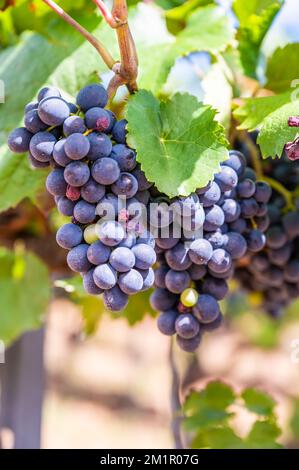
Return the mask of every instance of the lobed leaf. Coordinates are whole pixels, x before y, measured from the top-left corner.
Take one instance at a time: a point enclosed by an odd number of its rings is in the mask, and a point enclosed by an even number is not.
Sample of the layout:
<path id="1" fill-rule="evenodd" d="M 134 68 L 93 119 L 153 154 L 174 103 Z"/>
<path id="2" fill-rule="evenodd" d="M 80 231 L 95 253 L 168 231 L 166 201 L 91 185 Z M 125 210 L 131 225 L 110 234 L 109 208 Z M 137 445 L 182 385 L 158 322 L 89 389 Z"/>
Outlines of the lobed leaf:
<path id="1" fill-rule="evenodd" d="M 234 0 L 233 5 L 233 9 L 239 21 L 239 27 L 237 35 L 239 42 L 238 49 L 239 47 L 241 61 L 246 74 L 252 78 L 256 78 L 256 70 L 260 55 L 260 49 L 263 41 L 275 17 L 283 5 L 285 0 Z"/>
<path id="2" fill-rule="evenodd" d="M 7 346 L 26 330 L 36 329 L 40 327 L 47 310 L 50 299 L 51 291 L 48 270 L 42 261 L 36 256 L 30 252 L 16 251 L 11 251 L 2 247 L 0 249 L 0 301 L 1 305 L 0 316 L 0 338 Z"/>
<path id="3" fill-rule="evenodd" d="M 266 71 L 267 82 L 265 87 L 277 93 L 281 93 L 292 88 L 298 87 L 299 83 L 298 76 L 299 78 L 299 63 L 298 59 L 299 53 L 299 43 L 292 43 L 280 48 L 277 48 L 267 62 Z"/>
<path id="4" fill-rule="evenodd" d="M 186 94 L 177 94 L 163 102 L 159 102 L 149 91 L 141 90 L 129 100 L 126 114 L 128 121 L 128 143 L 137 150 L 137 157 L 148 179 L 155 182 L 158 189 L 170 197 L 189 194 L 199 187 L 205 186 L 220 169 L 220 163 L 227 158 L 227 144 L 222 127 L 215 120 L 215 111 L 210 107 L 198 102 L 196 98 Z"/>

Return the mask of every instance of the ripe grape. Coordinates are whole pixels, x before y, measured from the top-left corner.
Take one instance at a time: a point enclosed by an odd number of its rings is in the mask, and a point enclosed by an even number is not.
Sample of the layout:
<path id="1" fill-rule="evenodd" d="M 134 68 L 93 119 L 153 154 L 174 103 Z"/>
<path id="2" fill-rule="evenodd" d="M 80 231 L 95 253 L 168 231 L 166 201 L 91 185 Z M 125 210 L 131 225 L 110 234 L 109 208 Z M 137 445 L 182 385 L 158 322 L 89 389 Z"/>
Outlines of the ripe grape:
<path id="1" fill-rule="evenodd" d="M 87 136 L 90 146 L 90 148 L 87 157 L 90 160 L 96 160 L 99 158 L 107 157 L 110 156 L 112 149 L 112 143 L 110 139 L 106 134 L 97 132 L 92 132 Z"/>
<path id="2" fill-rule="evenodd" d="M 166 287 L 169 291 L 177 294 L 181 293 L 189 286 L 190 282 L 190 274 L 186 271 L 175 271 L 171 269 L 167 272 L 167 273 L 165 277 L 165 283 Z"/>
<path id="3" fill-rule="evenodd" d="M 83 134 L 86 130 L 86 127 L 82 118 L 78 116 L 70 116 L 64 121 L 63 126 L 63 131 L 64 135 L 68 137 L 72 134 L 79 133 Z"/>
<path id="4" fill-rule="evenodd" d="M 63 138 L 62 139 L 56 142 L 53 149 L 53 158 L 57 164 L 63 167 L 66 167 L 72 160 L 66 155 L 64 146 L 67 139 Z"/>
<path id="5" fill-rule="evenodd" d="M 105 186 L 98 183 L 92 178 L 91 178 L 82 186 L 81 191 L 81 197 L 86 201 L 90 203 L 98 203 L 104 196 L 106 191 Z"/>
<path id="6" fill-rule="evenodd" d="M 213 248 L 211 244 L 208 240 L 204 239 L 195 239 L 190 245 L 189 252 L 189 256 L 193 263 L 201 265 L 201 264 L 205 264 L 206 265 L 211 258 L 213 253 Z"/>
<path id="7" fill-rule="evenodd" d="M 198 335 L 192 338 L 183 338 L 180 336 L 178 334 L 176 338 L 178 346 L 184 351 L 190 353 L 195 352 L 198 348 L 201 341 L 202 336 L 200 332 Z"/>
<path id="8" fill-rule="evenodd" d="M 219 313 L 219 306 L 217 301 L 212 295 L 206 294 L 201 294 L 196 304 L 193 308 L 193 312 L 197 319 L 202 323 L 210 323 L 214 321 L 218 317 Z"/>
<path id="9" fill-rule="evenodd" d="M 86 244 L 82 243 L 74 247 L 68 252 L 67 259 L 67 263 L 71 270 L 75 271 L 76 272 L 85 272 L 89 270 L 92 266 L 87 257 L 88 244 Z"/>
<path id="10" fill-rule="evenodd" d="M 94 270 L 93 276 L 94 278 L 95 284 L 103 290 L 110 289 L 116 285 L 117 281 L 117 274 L 116 272 L 110 264 L 106 263 L 107 264 L 102 264 L 97 266 Z"/>
<path id="11" fill-rule="evenodd" d="M 178 316 L 175 323 L 175 328 L 176 332 L 180 337 L 185 339 L 189 339 L 193 338 L 198 335 L 200 328 L 199 322 L 197 320 L 192 314 L 183 314 Z"/>
<path id="12" fill-rule="evenodd" d="M 117 247 L 117 248 L 113 250 L 110 256 L 109 262 L 112 267 L 117 271 L 123 273 L 121 272 L 126 272 L 130 270 L 135 264 L 135 258 L 134 254 L 131 249 L 124 247 Z"/>
<path id="13" fill-rule="evenodd" d="M 36 133 L 31 139 L 29 147 L 30 151 L 34 158 L 42 162 L 49 162 L 51 159 L 54 147 L 57 140 L 50 132 L 44 131 Z"/>
<path id="14" fill-rule="evenodd" d="M 215 204 L 217 204 L 220 199 L 221 195 L 221 191 L 219 186 L 214 180 L 210 185 L 206 192 L 203 193 L 200 197 L 200 201 L 203 205 L 203 207 L 210 207 L 214 205 Z"/>
<path id="15" fill-rule="evenodd" d="M 139 269 L 144 269 L 142 270 L 149 269 L 156 261 L 156 255 L 155 251 L 150 245 L 143 243 L 139 243 L 132 247 L 132 251 L 135 256 L 135 267 Z"/>
<path id="16" fill-rule="evenodd" d="M 90 144 L 88 138 L 82 134 L 78 133 L 73 133 L 67 137 L 64 146 L 65 152 L 68 157 L 72 160 L 80 160 L 84 158 L 88 153 L 90 149 Z"/>
<path id="17" fill-rule="evenodd" d="M 165 311 L 160 314 L 158 318 L 157 323 L 158 328 L 162 334 L 166 335 L 171 336 L 176 333 L 175 324 L 176 320 L 178 317 L 178 313 L 175 309 L 171 309 Z"/>
<path id="18" fill-rule="evenodd" d="M 222 163 L 222 166 L 228 166 L 233 169 L 236 172 L 239 177 L 242 176 L 245 170 L 246 166 L 246 160 L 244 156 L 241 152 L 234 150 L 233 150 L 229 152 L 229 158 Z"/>
<path id="19" fill-rule="evenodd" d="M 57 232 L 56 236 L 56 240 L 57 242 L 62 248 L 69 249 L 73 248 L 81 243 L 83 239 L 83 233 L 81 228 L 77 225 L 71 223 L 67 223 L 69 224 L 62 225 Z"/>
<path id="20" fill-rule="evenodd" d="M 152 294 L 150 298 L 150 301 L 152 308 L 158 311 L 163 311 L 171 309 L 175 304 L 178 298 L 177 294 L 172 293 L 165 289 L 161 288 L 157 288 Z"/>
<path id="21" fill-rule="evenodd" d="M 111 158 L 104 157 L 97 160 L 93 165 L 91 171 L 94 180 L 101 184 L 106 185 L 110 185 L 114 183 L 118 179 L 120 174 L 120 170 L 118 164 Z"/>
<path id="22" fill-rule="evenodd" d="M 48 86 L 41 89 L 38 94 L 38 102 L 40 102 L 44 99 L 49 98 L 56 97 L 60 98 L 61 96 L 60 91 L 56 88 L 52 86 Z M 38 103 L 37 104 L 38 106 Z"/>
<path id="23" fill-rule="evenodd" d="M 63 124 L 65 120 L 69 117 L 70 112 L 68 104 L 64 100 L 59 97 L 52 96 L 50 97 L 44 98 L 39 102 L 38 109 L 38 114 L 42 122 L 43 122 L 49 126 L 59 126 Z"/>
<path id="24" fill-rule="evenodd" d="M 142 291 L 146 291 L 147 290 L 153 286 L 155 281 L 155 274 L 153 268 L 150 268 L 146 270 L 140 270 L 139 268 L 138 272 L 141 274 L 143 281 Z"/>
<path id="25" fill-rule="evenodd" d="M 204 294 L 208 294 L 215 298 L 217 301 L 221 300 L 225 298 L 228 292 L 228 286 L 227 282 L 223 279 L 216 279 L 215 277 L 209 276 L 204 280 L 202 288 Z"/>
<path id="26" fill-rule="evenodd" d="M 126 129 L 127 121 L 124 119 L 121 120 L 116 122 L 113 127 L 112 132 L 113 139 L 118 143 L 121 144 L 125 144 L 126 142 L 126 137 L 127 131 Z"/>
<path id="27" fill-rule="evenodd" d="M 72 201 L 66 197 L 62 196 L 63 197 L 59 197 L 59 199 L 57 202 L 57 207 L 60 213 L 64 215 L 65 216 L 73 216 L 74 209 L 75 203 L 76 202 Z"/>
<path id="28" fill-rule="evenodd" d="M 219 186 L 222 191 L 228 191 L 232 189 L 237 186 L 238 182 L 238 176 L 234 169 L 228 166 L 222 166 L 221 171 L 221 172 L 215 175 L 215 180 L 216 182 Z"/>
<path id="29" fill-rule="evenodd" d="M 108 100 L 108 96 L 107 92 L 103 86 L 99 84 L 92 84 L 87 86 L 80 90 L 77 97 L 77 104 L 84 112 L 94 107 L 99 107 L 104 108 L 106 105 Z"/>
<path id="30" fill-rule="evenodd" d="M 46 182 L 46 187 L 49 193 L 53 195 L 54 196 L 65 196 L 67 187 L 67 184 L 64 177 L 64 171 L 61 169 L 55 169 L 51 171 L 47 177 Z"/>
<path id="31" fill-rule="evenodd" d="M 143 280 L 142 275 L 138 271 L 134 269 L 130 269 L 119 276 L 118 284 L 120 288 L 125 294 L 130 295 L 134 294 L 141 291 L 143 287 Z"/>
<path id="32" fill-rule="evenodd" d="M 84 185 L 89 180 L 90 176 L 90 172 L 89 168 L 87 164 L 79 161 L 73 161 L 65 167 L 64 172 L 64 177 L 66 182 L 70 185 L 76 187 L 80 187 Z"/>
<path id="33" fill-rule="evenodd" d="M 177 243 L 172 249 L 168 250 L 165 254 L 165 258 L 167 262 L 170 267 L 171 268 L 178 271 L 183 271 L 187 269 L 191 266 L 192 262 L 189 256 L 189 249 L 182 243 Z"/>
<path id="34" fill-rule="evenodd" d="M 92 129 L 96 130 L 100 132 L 106 132 L 110 129 L 111 125 L 112 117 L 106 110 L 99 107 L 93 107 L 88 110 L 85 115 L 85 120 L 86 126 L 90 129 Z"/>
<path id="35" fill-rule="evenodd" d="M 81 200 L 75 204 L 74 211 L 74 216 L 76 220 L 82 224 L 86 224 L 91 223 L 95 220 L 96 213 L 95 212 L 95 205 L 87 202 L 83 200 Z"/>
<path id="36" fill-rule="evenodd" d="M 114 286 L 112 289 L 106 290 L 105 291 L 103 295 L 104 303 L 106 307 L 107 308 L 112 311 L 118 311 L 122 310 L 127 306 L 128 302 L 128 295 L 123 292 L 122 292 L 118 286 Z"/>
<path id="37" fill-rule="evenodd" d="M 83 285 L 85 290 L 88 294 L 95 295 L 99 295 L 103 293 L 103 290 L 96 285 L 94 281 L 94 268 L 91 269 L 83 274 Z"/>
<path id="38" fill-rule="evenodd" d="M 203 227 L 205 231 L 213 231 L 222 226 L 224 223 L 225 218 L 224 213 L 220 206 L 216 205 L 213 206 L 208 208 L 207 208 L 205 212 L 205 219 Z"/>
<path id="39" fill-rule="evenodd" d="M 119 244 L 125 237 L 125 232 L 121 224 L 117 222 L 113 221 L 105 221 L 100 225 L 99 230 L 99 237 L 103 244 L 107 245 L 108 246 L 115 246 Z"/>
<path id="40" fill-rule="evenodd" d="M 137 193 L 138 189 L 138 183 L 135 177 L 131 174 L 126 172 L 121 172 L 117 180 L 112 184 L 111 188 L 113 193 L 119 196 L 125 196 L 126 198 L 130 198 L 132 197 Z M 119 167 L 116 162 L 117 167 L 120 168 Z"/>
<path id="41" fill-rule="evenodd" d="M 25 114 L 24 122 L 26 129 L 30 132 L 34 134 L 38 132 L 43 131 L 47 129 L 47 124 L 44 123 L 39 117 L 37 109 L 32 109 Z"/>
<path id="42" fill-rule="evenodd" d="M 237 189 L 238 196 L 241 198 L 250 198 L 254 195 L 255 195 L 256 190 L 256 186 L 255 182 L 251 179 L 247 178 L 248 179 L 245 179 L 238 184 Z"/>
<path id="43" fill-rule="evenodd" d="M 228 252 L 221 248 L 215 250 L 214 251 L 208 263 L 208 266 L 212 272 L 222 274 L 222 273 L 226 273 L 230 268 L 232 264 L 232 260 L 231 257 Z"/>
<path id="44" fill-rule="evenodd" d="M 111 253 L 111 249 L 106 245 L 101 242 L 101 241 L 98 240 L 93 243 L 91 243 L 88 249 L 87 254 L 88 259 L 92 264 L 97 265 L 103 264 L 107 262 L 109 259 Z"/>
<path id="45" fill-rule="evenodd" d="M 147 179 L 143 171 L 139 168 L 135 168 L 132 172 L 133 175 L 136 179 L 138 183 L 138 189 L 139 191 L 143 191 L 148 189 L 153 185 Z"/>
<path id="46" fill-rule="evenodd" d="M 121 171 L 125 172 L 129 172 L 133 170 L 136 166 L 136 153 L 131 149 L 125 145 L 121 144 L 117 144 L 113 146 L 111 154 L 111 158 L 113 158 L 118 164 Z"/>

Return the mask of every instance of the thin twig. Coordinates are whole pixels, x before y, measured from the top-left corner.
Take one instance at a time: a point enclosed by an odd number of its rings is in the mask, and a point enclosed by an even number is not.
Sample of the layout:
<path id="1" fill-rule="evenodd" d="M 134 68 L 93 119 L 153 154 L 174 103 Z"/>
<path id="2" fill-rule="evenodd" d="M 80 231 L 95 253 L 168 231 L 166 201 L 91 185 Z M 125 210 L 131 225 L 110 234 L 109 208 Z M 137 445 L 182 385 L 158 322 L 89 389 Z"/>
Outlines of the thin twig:
<path id="1" fill-rule="evenodd" d="M 254 142 L 252 141 L 250 137 L 246 131 L 242 131 L 240 134 L 242 140 L 247 146 L 250 153 L 251 161 L 255 171 L 258 178 L 261 179 L 263 178 L 263 170 L 260 158 L 260 154 L 258 149 Z"/>
<path id="2" fill-rule="evenodd" d="M 169 362 L 172 376 L 171 393 L 171 401 L 172 421 L 171 425 L 174 442 L 175 445 L 175 449 L 185 449 L 182 441 L 181 430 L 182 415 L 181 413 L 180 390 L 180 383 L 179 374 L 176 365 L 174 355 L 174 344 L 172 339 L 170 342 L 169 358 Z"/>
<path id="3" fill-rule="evenodd" d="M 108 87 L 108 92 L 109 100 L 112 100 L 119 86 L 126 85 L 129 92 L 132 94 L 138 89 L 136 80 L 138 71 L 138 61 L 136 48 L 128 23 L 128 12 L 126 0 L 115 0 L 113 3 L 113 9 L 111 13 L 105 4 L 102 0 L 93 0 L 100 10 L 104 18 L 111 27 L 116 29 L 121 59 L 121 62 L 114 60 L 103 44 L 76 21 L 52 0 L 43 0 L 46 4 L 64 20 L 74 28 L 94 46 L 101 56 L 108 68 L 115 73 Z"/>
<path id="4" fill-rule="evenodd" d="M 136 80 L 138 72 L 138 59 L 135 45 L 128 23 L 128 12 L 126 0 L 115 0 L 113 4 L 112 15 L 119 20 L 121 24 L 117 28 L 116 30 L 120 52 L 121 60 L 120 74 L 125 80 L 130 93 L 133 93 L 138 90 Z"/>
<path id="5" fill-rule="evenodd" d="M 96 4 L 100 11 L 103 17 L 108 24 L 111 28 L 117 28 L 121 23 L 119 19 L 114 17 L 106 5 L 102 0 L 94 0 L 92 1 Z"/>
<path id="6" fill-rule="evenodd" d="M 285 200 L 287 206 L 283 209 L 286 211 L 290 210 L 294 210 L 295 208 L 293 200 L 293 196 L 291 192 L 284 187 L 279 181 L 273 179 L 273 178 L 264 175 L 263 180 L 266 182 L 277 192 L 282 195 Z"/>
<path id="7" fill-rule="evenodd" d="M 65 21 L 80 33 L 98 52 L 109 69 L 112 69 L 116 62 L 109 53 L 101 42 L 90 33 L 68 14 L 57 4 L 52 0 L 43 0 L 47 5 Z"/>

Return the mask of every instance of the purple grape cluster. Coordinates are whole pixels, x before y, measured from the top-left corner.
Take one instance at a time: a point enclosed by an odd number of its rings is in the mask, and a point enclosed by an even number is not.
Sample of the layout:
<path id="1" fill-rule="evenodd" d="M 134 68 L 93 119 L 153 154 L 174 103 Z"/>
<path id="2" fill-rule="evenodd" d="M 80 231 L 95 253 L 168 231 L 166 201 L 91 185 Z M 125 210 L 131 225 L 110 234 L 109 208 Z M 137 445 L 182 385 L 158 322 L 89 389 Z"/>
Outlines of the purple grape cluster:
<path id="1" fill-rule="evenodd" d="M 158 318 L 158 328 L 165 335 L 176 335 L 178 345 L 187 352 L 192 352 L 197 348 L 204 332 L 213 330 L 221 324 L 222 318 L 219 303 L 228 294 L 228 280 L 233 277 L 237 263 L 251 253 L 256 253 L 263 249 L 265 244 L 264 232 L 268 226 L 267 203 L 271 195 L 271 188 L 265 182 L 257 182 L 254 172 L 246 166 L 246 159 L 240 152 L 230 151 L 228 159 L 221 166 L 221 170 L 209 185 L 186 198 L 180 198 L 174 204 L 173 214 L 170 218 L 170 233 L 175 232 L 176 210 L 177 205 L 184 209 L 181 213 L 192 222 L 199 219 L 202 226 L 202 233 L 190 233 L 164 238 L 156 237 L 156 248 L 159 264 L 155 272 L 155 289 L 151 297 L 152 307 L 161 313 Z"/>
<path id="2" fill-rule="evenodd" d="M 66 216 L 71 217 L 71 221 L 60 228 L 57 233 L 57 241 L 60 246 L 68 250 L 67 263 L 71 270 L 81 273 L 85 290 L 89 293 L 95 295 L 103 294 L 104 302 L 108 309 L 117 311 L 123 309 L 127 304 L 129 295 L 148 289 L 154 284 L 154 273 L 152 267 L 156 260 L 155 243 L 154 239 L 140 223 L 135 223 L 134 218 L 139 202 L 147 204 L 150 197 L 148 190 L 151 186 L 136 161 L 136 152 L 126 144 L 126 120 L 118 121 L 113 113 L 105 108 L 108 98 L 105 88 L 99 84 L 91 84 L 82 89 L 77 96 L 76 104 L 69 103 L 63 99 L 59 90 L 53 87 L 46 87 L 39 92 L 37 101 L 29 104 L 25 107 L 24 127 L 15 129 L 9 136 L 8 141 L 9 148 L 16 153 L 28 152 L 30 164 L 35 168 L 52 167 L 46 181 L 47 190 L 55 199 L 59 212 Z"/>
<path id="3" fill-rule="evenodd" d="M 263 190 L 264 198 L 268 204 L 266 220 L 267 220 L 266 243 L 262 251 L 258 253 L 251 253 L 244 262 L 236 271 L 236 277 L 246 292 L 259 294 L 261 307 L 273 317 L 280 317 L 284 308 L 299 296 L 299 206 L 298 201 L 294 200 L 294 205 L 292 209 L 281 193 L 274 188 L 270 199 L 268 192 L 259 183 L 259 187 Z M 263 170 L 266 176 L 270 176 L 291 194 L 299 185 L 299 169 L 298 165 L 288 160 L 285 155 L 281 158 L 265 162 Z"/>

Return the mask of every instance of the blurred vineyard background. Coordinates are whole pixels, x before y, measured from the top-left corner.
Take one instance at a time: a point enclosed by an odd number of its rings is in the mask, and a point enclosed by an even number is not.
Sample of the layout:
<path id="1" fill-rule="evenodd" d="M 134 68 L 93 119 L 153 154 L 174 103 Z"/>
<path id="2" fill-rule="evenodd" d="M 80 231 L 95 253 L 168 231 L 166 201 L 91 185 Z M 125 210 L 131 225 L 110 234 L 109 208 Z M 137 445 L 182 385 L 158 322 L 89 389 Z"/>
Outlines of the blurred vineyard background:
<path id="1" fill-rule="evenodd" d="M 46 324 L 45 356 L 46 388 L 43 412 L 42 447 L 49 448 L 168 448 L 173 446 L 170 428 L 170 398 L 171 378 L 169 366 L 169 341 L 157 331 L 153 318 L 156 314 L 148 307 L 148 294 L 132 301 L 121 318 L 114 318 L 103 310 L 102 302 L 84 295 L 78 279 L 70 279 L 63 250 L 55 244 L 55 230 L 63 221 L 44 189 L 45 173 L 30 171 L 25 157 L 8 154 L 5 143 L 8 131 L 20 123 L 24 106 L 46 82 L 62 88 L 71 98 L 81 86 L 97 78 L 97 72 L 106 84 L 110 75 L 89 45 L 83 44 L 79 36 L 62 23 L 40 0 L 0 0 L 0 76 L 5 86 L 5 100 L 0 105 L 0 335 L 8 346 L 23 332 Z M 292 342 L 299 338 L 299 304 L 292 305 L 283 318 L 273 321 L 255 307 L 255 299 L 246 299 L 235 286 L 232 298 L 224 304 L 225 324 L 220 330 L 205 338 L 197 357 L 187 369 L 185 389 L 192 384 L 200 390 L 211 379 L 222 379 L 238 391 L 249 386 L 265 390 L 278 404 L 275 409 L 282 432 L 278 442 L 288 447 L 299 447 L 299 365 L 291 361 Z M 175 28 L 180 22 L 172 12 L 174 8 L 191 3 L 178 0 L 162 0 L 155 2 L 130 1 L 133 32 L 136 36 L 141 62 L 141 86 L 155 87 L 152 68 L 168 37 L 164 13 L 158 8 L 165 9 L 168 26 Z M 162 93 L 186 90 L 201 99 L 206 99 L 218 109 L 223 123 L 228 126 L 227 104 L 232 97 L 226 82 L 206 53 L 198 63 L 196 53 L 177 61 L 171 71 Z M 274 21 L 262 45 L 259 72 L 263 81 L 263 63 L 278 45 L 299 41 L 297 0 L 288 0 Z M 114 34 L 102 24 L 90 0 L 61 0 L 61 5 L 115 50 Z M 240 436 L 246 434 L 252 422 L 252 414 L 237 406 L 233 426 Z M 228 1 L 218 1 L 232 24 L 237 24 Z M 7 448 L 13 444 L 10 430 L 2 429 L 2 445 Z M 115 111 L 121 114 L 120 100 L 124 92 L 120 89 L 115 104 Z M 186 356 L 182 354 L 178 362 L 186 370 Z M 201 6 L 210 2 L 197 2 Z"/>

